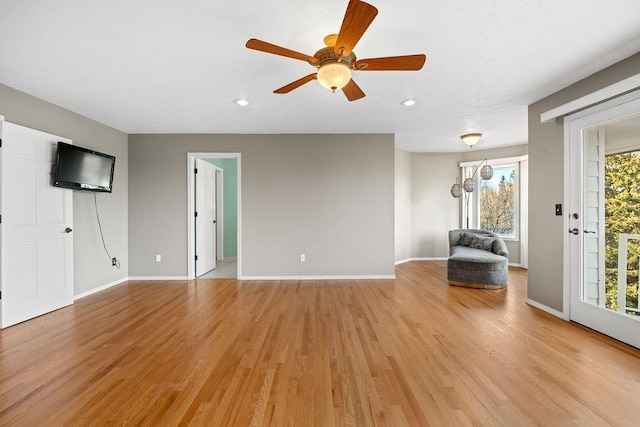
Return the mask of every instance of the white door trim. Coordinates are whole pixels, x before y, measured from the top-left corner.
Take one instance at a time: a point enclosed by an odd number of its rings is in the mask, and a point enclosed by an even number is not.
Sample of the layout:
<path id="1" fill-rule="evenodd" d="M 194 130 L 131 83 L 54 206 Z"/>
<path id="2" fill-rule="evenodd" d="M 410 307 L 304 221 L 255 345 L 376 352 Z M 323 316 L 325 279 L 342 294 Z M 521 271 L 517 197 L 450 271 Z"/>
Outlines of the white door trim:
<path id="1" fill-rule="evenodd" d="M 217 260 L 224 260 L 224 183 L 224 170 L 216 166 L 216 185 L 216 235 L 217 241 L 215 242 L 216 246 L 216 252 Z"/>
<path id="2" fill-rule="evenodd" d="M 241 170 L 241 153 L 200 152 L 187 152 L 187 239 L 187 275 L 188 279 L 194 279 L 195 275 L 194 256 L 195 258 L 194 245 L 194 190 L 193 165 L 196 158 L 206 159 L 215 158 L 235 158 L 237 161 L 237 275 L 239 280 L 242 276 L 242 186 L 241 179 L 242 175 Z"/>
<path id="3" fill-rule="evenodd" d="M 565 116 L 608 99 L 615 97 L 640 87 L 640 74 L 637 74 L 608 86 L 550 110 L 541 113 L 540 120 L 541 123 L 548 123 L 559 117 Z"/>

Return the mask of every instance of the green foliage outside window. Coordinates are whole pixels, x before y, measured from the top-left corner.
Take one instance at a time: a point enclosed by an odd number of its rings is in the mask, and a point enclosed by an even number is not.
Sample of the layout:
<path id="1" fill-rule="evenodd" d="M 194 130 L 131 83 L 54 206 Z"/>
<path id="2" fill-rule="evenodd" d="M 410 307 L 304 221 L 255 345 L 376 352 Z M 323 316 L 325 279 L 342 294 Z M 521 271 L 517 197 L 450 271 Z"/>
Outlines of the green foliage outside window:
<path id="1" fill-rule="evenodd" d="M 605 156 L 605 239 L 606 243 L 605 254 L 606 307 L 617 311 L 618 236 L 622 233 L 633 234 L 640 234 L 640 151 Z M 631 240 L 628 247 L 628 261 L 626 277 L 627 281 L 626 296 L 626 307 L 638 308 L 638 274 L 640 254 L 640 242 L 636 240 Z"/>

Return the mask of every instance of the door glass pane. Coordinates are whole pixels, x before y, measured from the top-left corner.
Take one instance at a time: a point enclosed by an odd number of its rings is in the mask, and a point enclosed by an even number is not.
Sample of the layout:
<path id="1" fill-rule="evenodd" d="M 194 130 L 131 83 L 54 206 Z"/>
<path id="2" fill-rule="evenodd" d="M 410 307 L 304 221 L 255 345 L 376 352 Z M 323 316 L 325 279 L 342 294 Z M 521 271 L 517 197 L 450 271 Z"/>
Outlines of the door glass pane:
<path id="1" fill-rule="evenodd" d="M 606 266 L 606 301 L 605 306 L 610 309 L 636 316 L 640 314 L 638 304 L 638 275 L 640 251 L 640 194 L 638 190 L 638 174 L 640 170 L 640 150 L 625 153 L 606 155 L 605 160 L 605 178 L 606 248 L 605 252 Z"/>
<path id="2" fill-rule="evenodd" d="M 601 307 L 640 319 L 640 308 L 638 304 L 638 285 L 640 253 L 640 113 L 625 118 L 583 130 L 584 156 L 583 201 L 583 279 L 582 300 Z"/>

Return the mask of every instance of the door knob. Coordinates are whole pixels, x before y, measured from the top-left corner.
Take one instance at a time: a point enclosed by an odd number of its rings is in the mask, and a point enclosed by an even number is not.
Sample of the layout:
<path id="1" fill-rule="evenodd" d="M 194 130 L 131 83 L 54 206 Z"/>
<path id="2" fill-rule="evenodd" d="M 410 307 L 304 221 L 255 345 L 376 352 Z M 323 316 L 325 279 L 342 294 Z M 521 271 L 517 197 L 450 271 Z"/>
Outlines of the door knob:
<path id="1" fill-rule="evenodd" d="M 65 233 L 69 233 L 72 232 L 72 229 L 68 227 L 64 229 Z"/>
<path id="2" fill-rule="evenodd" d="M 572 228 L 574 229 L 569 229 L 569 233 L 576 235 L 580 234 L 579 233 L 579 230 L 576 228 Z"/>

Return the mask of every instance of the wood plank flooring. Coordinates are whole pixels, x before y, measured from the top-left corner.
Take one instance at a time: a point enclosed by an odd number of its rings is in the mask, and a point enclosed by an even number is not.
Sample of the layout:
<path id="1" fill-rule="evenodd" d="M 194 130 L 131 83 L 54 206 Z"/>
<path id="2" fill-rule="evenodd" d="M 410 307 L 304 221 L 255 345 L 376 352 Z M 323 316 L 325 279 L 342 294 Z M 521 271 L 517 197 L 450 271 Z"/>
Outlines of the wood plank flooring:
<path id="1" fill-rule="evenodd" d="M 233 279 L 139 282 L 132 281 L 77 301 L 73 306 L 0 331 L 0 426 L 182 425 L 296 426 L 591 425 L 637 425 L 640 418 L 640 351 L 526 305 L 526 271 L 512 268 L 507 289 L 492 291 L 447 286 L 445 261 L 405 263 L 397 267 L 397 280 L 239 282 Z"/>

